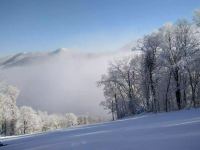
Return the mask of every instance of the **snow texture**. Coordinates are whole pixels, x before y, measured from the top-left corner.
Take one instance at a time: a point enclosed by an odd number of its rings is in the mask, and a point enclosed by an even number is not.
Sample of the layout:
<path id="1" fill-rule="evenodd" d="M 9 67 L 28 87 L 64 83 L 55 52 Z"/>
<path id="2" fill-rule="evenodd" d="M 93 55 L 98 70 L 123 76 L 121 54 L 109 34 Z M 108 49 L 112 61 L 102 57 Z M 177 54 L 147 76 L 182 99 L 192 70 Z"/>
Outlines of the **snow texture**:
<path id="1" fill-rule="evenodd" d="M 150 114 L 142 115 L 135 117 L 117 121 L 91 125 L 54 131 L 45 133 L 15 137 L 1 138 L 2 142 L 7 145 L 0 148 L 2 150 L 199 150 L 200 148 L 200 109 L 193 109 L 191 110 L 185 110 L 177 112 L 164 113 L 158 114 Z"/>

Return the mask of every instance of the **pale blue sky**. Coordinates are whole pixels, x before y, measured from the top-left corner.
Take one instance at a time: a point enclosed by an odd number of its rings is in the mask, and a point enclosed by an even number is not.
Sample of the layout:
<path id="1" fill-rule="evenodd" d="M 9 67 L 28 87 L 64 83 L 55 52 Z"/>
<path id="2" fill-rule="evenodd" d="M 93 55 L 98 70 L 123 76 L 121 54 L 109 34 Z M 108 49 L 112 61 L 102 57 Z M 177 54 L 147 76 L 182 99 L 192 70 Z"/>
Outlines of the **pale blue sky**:
<path id="1" fill-rule="evenodd" d="M 0 55 L 25 51 L 32 51 L 53 50 L 62 47 L 80 50 L 81 51 L 93 52 L 110 51 L 120 48 L 136 38 L 141 36 L 159 27 L 167 22 L 173 22 L 180 18 L 191 18 L 195 9 L 200 8 L 200 0 L 0 0 Z"/>

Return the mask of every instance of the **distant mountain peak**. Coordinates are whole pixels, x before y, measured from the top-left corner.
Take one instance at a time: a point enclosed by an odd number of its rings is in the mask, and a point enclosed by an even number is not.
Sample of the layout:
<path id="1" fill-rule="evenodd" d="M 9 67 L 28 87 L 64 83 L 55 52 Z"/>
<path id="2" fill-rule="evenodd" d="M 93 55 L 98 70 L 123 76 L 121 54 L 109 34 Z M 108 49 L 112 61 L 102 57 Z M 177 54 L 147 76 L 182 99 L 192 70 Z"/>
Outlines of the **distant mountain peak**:
<path id="1" fill-rule="evenodd" d="M 72 51 L 67 48 L 59 48 L 51 52 L 53 54 L 59 54 L 64 53 Z"/>

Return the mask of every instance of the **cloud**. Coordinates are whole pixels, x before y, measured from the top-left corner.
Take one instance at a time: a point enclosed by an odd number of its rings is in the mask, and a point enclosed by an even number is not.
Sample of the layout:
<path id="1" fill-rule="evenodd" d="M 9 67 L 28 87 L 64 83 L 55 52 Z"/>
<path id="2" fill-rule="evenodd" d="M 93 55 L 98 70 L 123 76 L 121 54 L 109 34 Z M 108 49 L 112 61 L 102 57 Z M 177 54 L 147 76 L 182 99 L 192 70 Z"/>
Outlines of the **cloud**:
<path id="1" fill-rule="evenodd" d="M 32 106 L 35 110 L 45 110 L 51 113 L 59 112 L 60 113 L 72 112 L 78 115 L 85 114 L 96 116 L 107 116 L 107 112 L 99 105 L 100 101 L 104 100 L 102 89 L 96 86 L 96 82 L 100 79 L 102 74 L 106 72 L 109 62 L 113 60 L 121 57 L 126 55 L 130 55 L 130 51 L 123 51 L 112 53 L 91 54 L 87 53 L 82 53 L 70 51 L 66 49 L 60 49 L 50 53 L 35 54 L 37 53 L 30 53 L 22 54 L 15 59 L 10 61 L 9 64 L 4 64 L 0 70 L 1 72 L 1 79 L 7 81 L 7 82 L 16 86 L 20 89 L 21 92 L 17 100 L 17 103 L 19 106 L 24 105 Z"/>

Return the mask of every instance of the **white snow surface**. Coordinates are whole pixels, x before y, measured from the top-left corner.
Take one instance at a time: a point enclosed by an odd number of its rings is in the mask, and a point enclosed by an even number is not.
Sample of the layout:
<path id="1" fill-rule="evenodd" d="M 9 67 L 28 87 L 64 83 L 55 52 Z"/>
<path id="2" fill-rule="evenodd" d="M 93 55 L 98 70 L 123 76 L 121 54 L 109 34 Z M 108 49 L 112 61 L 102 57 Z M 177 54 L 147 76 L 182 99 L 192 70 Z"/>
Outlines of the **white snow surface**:
<path id="1" fill-rule="evenodd" d="M 4 144 L 9 144 L 6 146 L 0 147 L 1 150 L 200 150 L 200 109 L 192 109 L 190 110 L 186 110 L 174 112 L 167 113 L 153 114 L 147 114 L 121 120 L 99 124 L 90 125 L 71 128 L 54 131 L 43 133 L 38 134 L 15 137 L 3 138 L 1 139 Z"/>

